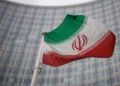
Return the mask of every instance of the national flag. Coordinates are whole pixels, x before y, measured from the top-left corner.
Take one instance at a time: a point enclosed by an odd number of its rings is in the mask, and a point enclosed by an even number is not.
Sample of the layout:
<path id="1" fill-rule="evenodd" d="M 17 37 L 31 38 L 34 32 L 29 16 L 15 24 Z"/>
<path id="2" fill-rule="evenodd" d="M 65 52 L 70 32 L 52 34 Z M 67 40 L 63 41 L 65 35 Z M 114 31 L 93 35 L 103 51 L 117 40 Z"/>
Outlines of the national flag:
<path id="1" fill-rule="evenodd" d="M 108 28 L 98 21 L 92 18 L 86 17 L 88 16 L 80 15 L 67 15 L 64 20 L 57 28 L 52 31 L 45 34 L 44 33 L 43 51 L 43 63 L 48 65 L 56 67 L 76 60 L 92 57 L 103 58 L 108 58 L 112 56 L 115 44 L 115 36 Z"/>

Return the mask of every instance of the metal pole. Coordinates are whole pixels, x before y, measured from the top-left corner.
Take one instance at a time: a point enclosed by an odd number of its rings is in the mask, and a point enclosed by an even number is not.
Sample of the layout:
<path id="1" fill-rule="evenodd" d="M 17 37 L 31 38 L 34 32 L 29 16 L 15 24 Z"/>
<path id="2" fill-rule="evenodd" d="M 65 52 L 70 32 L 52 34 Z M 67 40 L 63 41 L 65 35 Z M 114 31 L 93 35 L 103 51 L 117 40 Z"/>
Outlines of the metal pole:
<path id="1" fill-rule="evenodd" d="M 42 60 L 43 48 L 42 50 L 43 47 L 44 35 L 43 33 L 41 43 L 39 48 L 39 52 L 37 57 L 35 66 L 32 79 L 31 84 L 31 86 L 36 86 L 37 78 L 38 80 L 38 75 L 42 68 Z"/>

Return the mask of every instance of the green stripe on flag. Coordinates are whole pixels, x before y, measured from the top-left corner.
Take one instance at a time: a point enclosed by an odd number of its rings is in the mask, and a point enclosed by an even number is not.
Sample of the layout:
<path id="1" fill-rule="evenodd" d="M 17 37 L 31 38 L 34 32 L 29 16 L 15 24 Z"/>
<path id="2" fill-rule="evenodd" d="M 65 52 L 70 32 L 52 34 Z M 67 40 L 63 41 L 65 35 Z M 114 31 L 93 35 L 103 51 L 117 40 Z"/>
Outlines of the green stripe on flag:
<path id="1" fill-rule="evenodd" d="M 44 38 L 45 42 L 46 42 L 50 44 L 57 44 L 65 41 L 71 38 L 71 37 L 79 32 L 81 31 L 79 30 L 83 30 L 82 29 L 86 23 L 86 19 L 88 18 L 82 15 L 67 15 L 64 20 L 61 24 L 62 25 L 60 25 L 54 30 L 48 33 L 46 33 L 44 37 L 46 38 Z"/>

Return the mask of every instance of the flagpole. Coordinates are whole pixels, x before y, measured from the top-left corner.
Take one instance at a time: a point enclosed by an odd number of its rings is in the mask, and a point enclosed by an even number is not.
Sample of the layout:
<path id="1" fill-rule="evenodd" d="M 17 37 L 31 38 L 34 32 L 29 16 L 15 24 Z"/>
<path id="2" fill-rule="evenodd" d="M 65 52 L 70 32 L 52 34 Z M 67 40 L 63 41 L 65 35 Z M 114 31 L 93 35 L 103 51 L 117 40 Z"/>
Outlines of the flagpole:
<path id="1" fill-rule="evenodd" d="M 42 32 L 42 36 L 41 43 L 39 49 L 39 50 L 36 61 L 35 67 L 33 73 L 32 81 L 31 82 L 31 86 L 36 86 L 36 84 L 38 77 L 39 72 L 41 72 L 42 66 L 42 59 L 43 49 L 41 48 L 43 48 L 44 34 Z"/>

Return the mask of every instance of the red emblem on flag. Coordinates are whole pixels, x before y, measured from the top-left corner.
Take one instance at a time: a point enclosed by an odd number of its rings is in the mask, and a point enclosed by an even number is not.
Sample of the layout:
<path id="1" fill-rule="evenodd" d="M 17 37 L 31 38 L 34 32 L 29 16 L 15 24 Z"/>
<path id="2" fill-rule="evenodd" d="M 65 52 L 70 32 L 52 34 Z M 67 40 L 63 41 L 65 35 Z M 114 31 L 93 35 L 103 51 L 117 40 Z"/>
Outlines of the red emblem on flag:
<path id="1" fill-rule="evenodd" d="M 84 35 L 78 35 L 74 41 L 73 41 L 72 45 L 72 49 L 76 51 L 77 49 L 77 51 L 81 51 L 85 45 L 86 45 L 88 40 L 86 36 Z"/>

